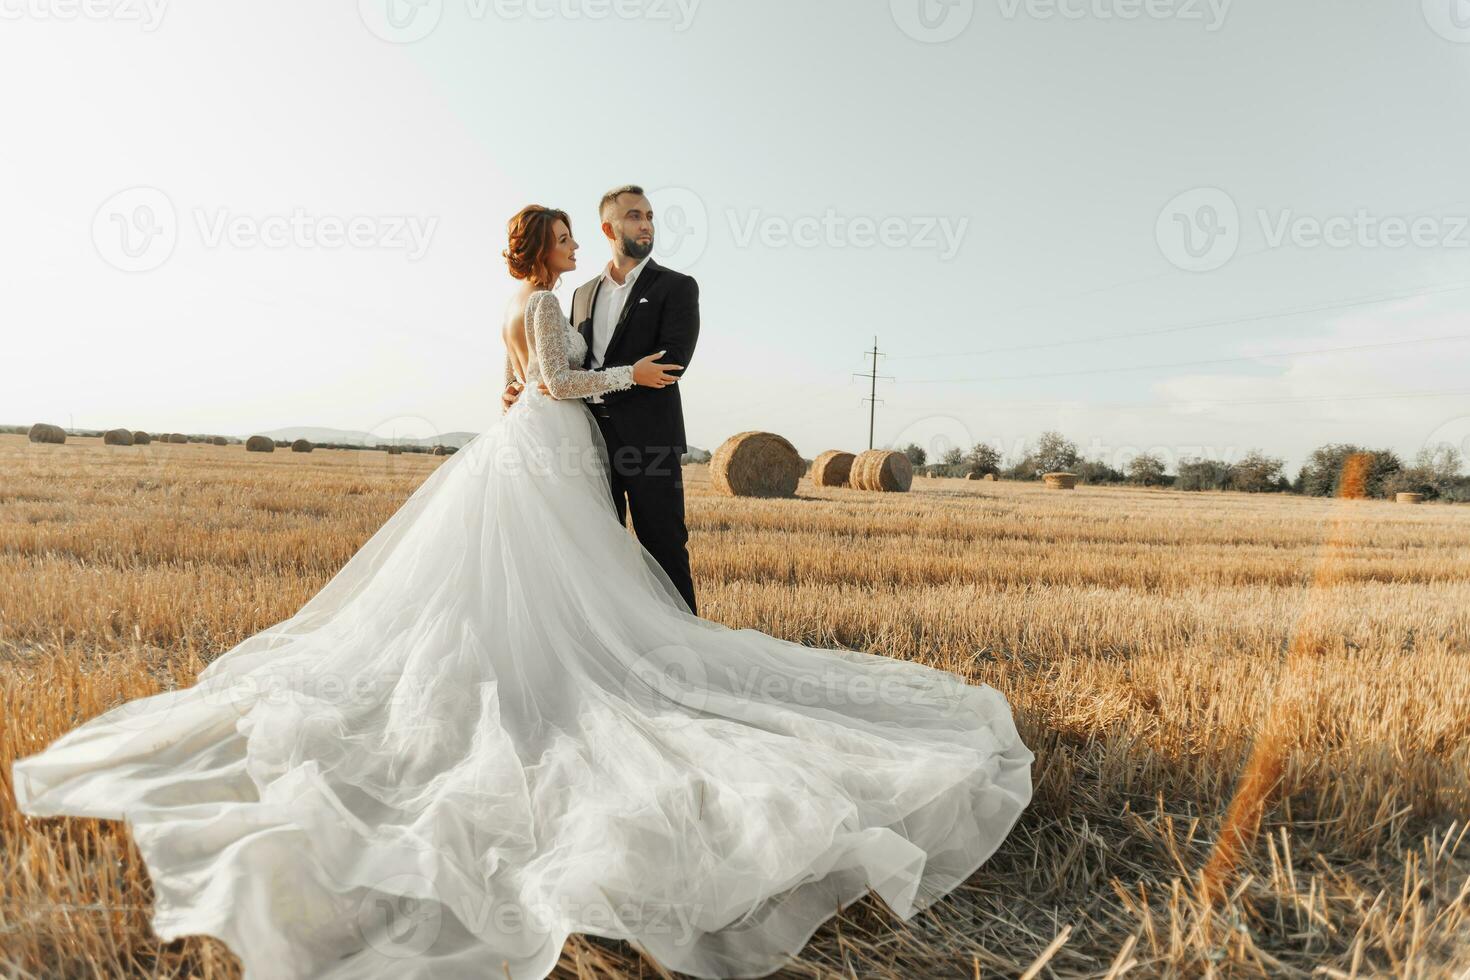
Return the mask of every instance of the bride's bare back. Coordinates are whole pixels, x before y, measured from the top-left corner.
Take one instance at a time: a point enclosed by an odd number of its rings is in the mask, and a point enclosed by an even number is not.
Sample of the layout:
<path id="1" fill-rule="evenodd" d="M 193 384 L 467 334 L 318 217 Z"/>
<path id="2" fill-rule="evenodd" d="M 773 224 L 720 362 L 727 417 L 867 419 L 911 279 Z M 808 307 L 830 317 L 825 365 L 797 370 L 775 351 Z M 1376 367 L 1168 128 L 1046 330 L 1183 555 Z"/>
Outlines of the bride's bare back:
<path id="1" fill-rule="evenodd" d="M 512 380 L 525 382 L 530 355 L 525 326 L 525 310 L 529 297 L 534 290 L 528 286 L 517 290 L 506 305 L 502 326 L 502 337 L 507 353 L 507 383 Z"/>

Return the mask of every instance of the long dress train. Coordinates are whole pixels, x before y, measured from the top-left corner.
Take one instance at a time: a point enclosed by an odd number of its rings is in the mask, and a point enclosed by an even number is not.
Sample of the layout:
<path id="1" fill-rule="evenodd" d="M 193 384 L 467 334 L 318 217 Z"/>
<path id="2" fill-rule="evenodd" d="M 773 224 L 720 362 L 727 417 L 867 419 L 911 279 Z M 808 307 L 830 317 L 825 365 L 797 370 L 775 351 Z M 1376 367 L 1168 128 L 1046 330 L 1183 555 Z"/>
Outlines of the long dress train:
<path id="1" fill-rule="evenodd" d="M 827 918 L 871 889 L 906 920 L 964 881 L 999 845 L 1031 798 L 1031 760 L 1002 693 L 921 664 L 865 653 L 812 648 L 693 617 L 660 567 L 615 520 L 601 436 L 579 395 L 631 386 L 631 368 L 578 372 L 584 344 L 548 291 L 527 304 L 532 352 L 526 391 L 514 408 L 445 460 L 297 614 L 246 639 L 204 668 L 194 686 L 128 702 L 91 719 L 12 767 L 18 806 L 32 816 L 73 815 L 126 820 L 152 879 L 157 936 L 215 935 L 241 959 L 246 978 L 545 978 L 571 932 L 630 940 L 668 969 L 703 977 L 760 977 L 782 966 Z M 536 390 L 543 377 L 559 400 Z"/>

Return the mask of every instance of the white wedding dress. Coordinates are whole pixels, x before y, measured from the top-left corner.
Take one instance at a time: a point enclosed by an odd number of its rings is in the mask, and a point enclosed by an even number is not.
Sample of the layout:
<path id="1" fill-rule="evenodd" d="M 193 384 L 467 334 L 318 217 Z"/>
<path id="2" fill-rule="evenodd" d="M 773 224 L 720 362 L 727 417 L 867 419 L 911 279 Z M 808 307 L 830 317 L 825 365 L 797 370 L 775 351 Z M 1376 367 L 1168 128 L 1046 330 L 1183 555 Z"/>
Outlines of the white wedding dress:
<path id="1" fill-rule="evenodd" d="M 631 385 L 631 368 L 580 372 L 584 344 L 548 291 L 527 304 L 532 364 L 517 404 L 443 463 L 297 614 L 248 638 L 208 665 L 194 686 L 128 702 L 90 720 L 13 766 L 15 794 L 24 813 L 125 819 L 152 878 L 158 937 L 210 934 L 229 944 L 249 978 L 542 978 L 551 973 L 571 932 L 630 940 L 668 969 L 704 977 L 762 977 L 797 953 L 821 923 L 871 889 L 906 920 L 965 880 L 995 851 L 1031 798 L 1031 760 L 1002 693 L 928 666 L 866 653 L 816 649 L 693 617 L 667 577 L 614 517 L 600 433 L 579 395 Z M 540 379 L 565 401 L 539 393 Z"/>

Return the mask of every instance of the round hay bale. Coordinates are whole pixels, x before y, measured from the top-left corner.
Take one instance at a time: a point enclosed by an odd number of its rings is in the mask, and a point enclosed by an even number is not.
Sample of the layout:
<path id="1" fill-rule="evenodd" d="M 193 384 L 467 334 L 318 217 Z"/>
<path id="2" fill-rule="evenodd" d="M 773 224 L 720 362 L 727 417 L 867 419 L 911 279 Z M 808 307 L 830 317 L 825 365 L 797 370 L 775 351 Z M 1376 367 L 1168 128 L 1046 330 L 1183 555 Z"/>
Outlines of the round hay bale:
<path id="1" fill-rule="evenodd" d="M 210 443 L 214 445 L 223 446 L 228 444 L 227 438 L 223 436 L 215 436 L 210 439 Z"/>
<path id="2" fill-rule="evenodd" d="M 1403 504 L 1418 504 L 1423 501 L 1424 495 L 1420 493 L 1410 492 L 1398 492 L 1395 496 L 1395 502 Z"/>
<path id="3" fill-rule="evenodd" d="M 313 451 L 314 447 L 310 441 L 304 438 L 299 438 L 291 443 L 290 449 L 294 453 L 309 453 Z"/>
<path id="4" fill-rule="evenodd" d="M 186 444 L 188 441 L 187 436 L 181 433 L 172 433 L 168 436 L 167 441 L 172 444 Z"/>
<path id="5" fill-rule="evenodd" d="M 982 480 L 993 482 L 997 482 L 998 478 L 996 474 L 992 472 L 993 473 L 987 473 L 982 476 Z"/>
<path id="6" fill-rule="evenodd" d="M 117 428 L 119 429 L 107 430 L 103 435 L 103 445 L 129 446 L 133 445 L 135 440 L 132 431 L 124 428 Z"/>
<path id="7" fill-rule="evenodd" d="M 62 427 L 48 423 L 34 423 L 28 431 L 28 438 L 31 443 L 63 444 L 66 440 L 66 433 Z"/>
<path id="8" fill-rule="evenodd" d="M 913 469 L 910 460 L 902 453 L 888 450 L 875 449 L 862 452 L 855 458 L 850 475 L 850 485 L 857 489 L 888 492 L 907 492 L 912 485 Z"/>
<path id="9" fill-rule="evenodd" d="M 137 430 L 132 433 L 134 445 L 147 445 L 151 443 L 151 435 L 145 431 Z"/>
<path id="10" fill-rule="evenodd" d="M 711 486 L 716 492 L 729 496 L 774 497 L 793 497 L 804 468 L 802 457 L 791 443 L 779 435 L 757 431 L 750 431 L 731 436 L 717 449 L 709 462 Z"/>
<path id="11" fill-rule="evenodd" d="M 275 448 L 275 443 L 271 438 L 261 435 L 253 435 L 245 441 L 245 448 L 247 452 L 274 452 Z"/>
<path id="12" fill-rule="evenodd" d="M 1069 490 L 1074 489 L 1077 484 L 1079 478 L 1077 474 L 1065 472 L 1051 472 L 1043 475 L 1043 480 L 1047 488 Z"/>
<path id="13" fill-rule="evenodd" d="M 851 468 L 856 458 L 854 454 L 840 450 L 828 450 L 818 455 L 813 462 L 811 469 L 811 477 L 814 485 L 824 487 L 843 487 L 849 484 Z"/>
<path id="14" fill-rule="evenodd" d="M 443 445 L 436 445 L 433 450 L 432 455 L 437 456 L 446 456 L 446 450 Z"/>

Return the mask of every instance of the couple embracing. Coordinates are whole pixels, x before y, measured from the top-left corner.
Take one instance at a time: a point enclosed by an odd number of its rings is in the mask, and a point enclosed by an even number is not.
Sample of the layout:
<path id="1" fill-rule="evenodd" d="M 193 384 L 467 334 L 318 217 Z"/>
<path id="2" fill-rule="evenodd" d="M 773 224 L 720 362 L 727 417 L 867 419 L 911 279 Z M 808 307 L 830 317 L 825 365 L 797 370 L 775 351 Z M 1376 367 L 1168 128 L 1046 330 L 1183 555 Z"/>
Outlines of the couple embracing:
<path id="1" fill-rule="evenodd" d="M 664 569 L 693 613 L 696 605 L 688 558 L 681 462 L 687 447 L 678 381 L 694 351 L 700 327 L 698 284 L 692 277 L 659 265 L 654 259 L 654 207 L 640 186 L 629 184 L 606 192 L 598 205 L 601 229 L 613 253 L 603 273 L 581 285 L 573 295 L 570 323 L 581 342 L 572 341 L 571 361 L 584 375 L 556 372 L 555 390 L 543 375 L 537 386 L 541 394 L 559 398 L 584 398 L 601 433 L 608 456 L 610 488 L 620 524 L 630 513 L 638 539 Z M 526 329 L 532 297 L 575 267 L 578 247 L 565 212 L 531 205 L 511 219 L 506 257 L 512 274 L 523 281 L 508 306 L 502 333 L 506 348 L 506 388 L 501 399 L 507 410 L 514 405 L 526 383 L 531 354 Z M 554 294 L 540 298 L 550 316 Z M 630 366 L 630 385 L 617 370 Z"/>

